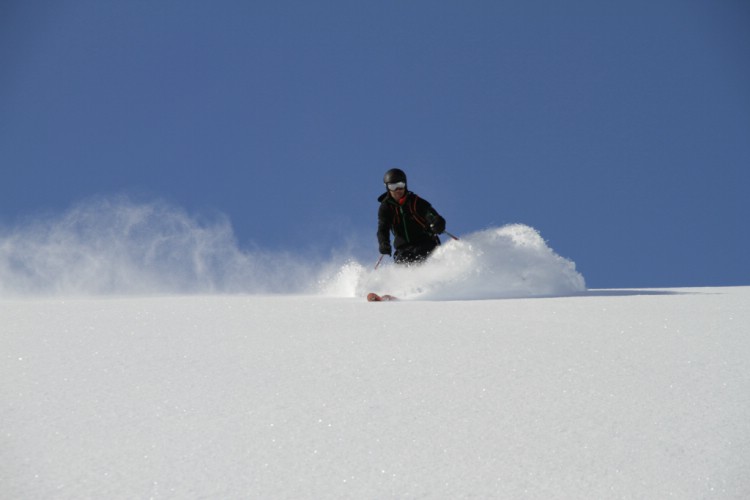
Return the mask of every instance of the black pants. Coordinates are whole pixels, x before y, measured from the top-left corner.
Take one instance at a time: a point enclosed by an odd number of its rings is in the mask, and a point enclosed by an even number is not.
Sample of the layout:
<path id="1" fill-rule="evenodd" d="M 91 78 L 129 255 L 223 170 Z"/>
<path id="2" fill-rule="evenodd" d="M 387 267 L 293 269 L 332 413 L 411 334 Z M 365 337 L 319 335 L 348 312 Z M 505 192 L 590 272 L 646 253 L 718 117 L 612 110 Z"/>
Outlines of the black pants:
<path id="1" fill-rule="evenodd" d="M 410 264 L 423 262 L 439 244 L 438 242 L 428 242 L 417 245 L 407 245 L 397 249 L 394 253 L 394 261 L 398 264 Z"/>

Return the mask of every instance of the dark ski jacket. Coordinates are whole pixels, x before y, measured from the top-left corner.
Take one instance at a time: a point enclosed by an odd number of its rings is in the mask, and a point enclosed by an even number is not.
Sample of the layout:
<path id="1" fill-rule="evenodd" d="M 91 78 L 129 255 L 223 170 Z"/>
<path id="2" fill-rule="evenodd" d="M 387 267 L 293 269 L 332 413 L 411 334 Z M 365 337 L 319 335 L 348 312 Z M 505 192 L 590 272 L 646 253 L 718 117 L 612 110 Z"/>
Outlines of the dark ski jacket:
<path id="1" fill-rule="evenodd" d="M 409 261 L 422 260 L 441 242 L 437 235 L 445 231 L 445 221 L 431 205 L 428 201 L 421 198 L 411 191 L 407 191 L 401 202 L 397 202 L 386 192 L 378 198 L 380 205 L 378 212 L 378 226 L 377 235 L 379 244 L 380 254 L 391 254 L 390 232 L 394 235 L 393 245 L 396 250 L 394 257 L 397 262 L 402 260 Z"/>

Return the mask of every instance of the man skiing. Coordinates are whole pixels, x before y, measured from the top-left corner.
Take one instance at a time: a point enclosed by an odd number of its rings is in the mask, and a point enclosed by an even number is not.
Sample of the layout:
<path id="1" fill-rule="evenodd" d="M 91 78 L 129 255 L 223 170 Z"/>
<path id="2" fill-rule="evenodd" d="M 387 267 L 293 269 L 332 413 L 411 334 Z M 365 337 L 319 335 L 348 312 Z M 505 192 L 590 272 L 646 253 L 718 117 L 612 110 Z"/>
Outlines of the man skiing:
<path id="1" fill-rule="evenodd" d="M 395 168 L 387 171 L 384 176 L 384 181 L 387 191 L 378 198 L 380 205 L 378 212 L 378 227 L 377 234 L 380 255 L 391 255 L 392 251 L 390 237 L 391 231 L 394 236 L 393 245 L 395 249 L 393 256 L 395 262 L 401 264 L 417 263 L 425 260 L 440 243 L 438 235 L 445 231 L 445 219 L 439 215 L 430 203 L 408 190 L 406 174 L 402 170 Z"/>

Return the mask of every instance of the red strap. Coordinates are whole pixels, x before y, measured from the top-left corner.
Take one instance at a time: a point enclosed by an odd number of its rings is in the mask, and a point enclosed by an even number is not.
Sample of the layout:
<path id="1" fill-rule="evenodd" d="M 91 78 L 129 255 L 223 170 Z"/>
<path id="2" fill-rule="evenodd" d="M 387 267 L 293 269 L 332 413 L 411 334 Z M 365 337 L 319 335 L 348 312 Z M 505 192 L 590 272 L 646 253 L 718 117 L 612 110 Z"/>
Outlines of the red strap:
<path id="1" fill-rule="evenodd" d="M 418 197 L 417 195 L 414 195 L 414 201 L 411 207 L 411 212 L 413 217 L 415 221 L 419 224 L 425 229 L 427 229 L 428 225 L 427 226 L 427 221 L 418 214 L 416 208 Z"/>

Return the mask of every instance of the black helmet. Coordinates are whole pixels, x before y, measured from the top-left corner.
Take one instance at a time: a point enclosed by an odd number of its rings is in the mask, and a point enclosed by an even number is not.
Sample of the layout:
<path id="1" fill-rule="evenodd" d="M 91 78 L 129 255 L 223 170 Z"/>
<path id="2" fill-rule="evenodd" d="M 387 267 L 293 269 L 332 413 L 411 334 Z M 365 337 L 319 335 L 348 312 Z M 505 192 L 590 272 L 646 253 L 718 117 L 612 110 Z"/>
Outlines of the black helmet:
<path id="1" fill-rule="evenodd" d="M 400 182 L 407 182 L 406 174 L 401 170 L 397 168 L 392 169 L 388 170 L 385 174 L 383 179 L 385 184 Z"/>

